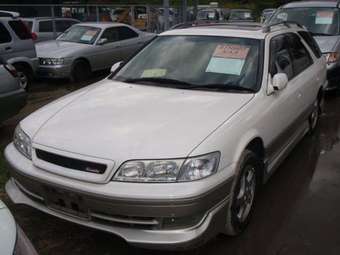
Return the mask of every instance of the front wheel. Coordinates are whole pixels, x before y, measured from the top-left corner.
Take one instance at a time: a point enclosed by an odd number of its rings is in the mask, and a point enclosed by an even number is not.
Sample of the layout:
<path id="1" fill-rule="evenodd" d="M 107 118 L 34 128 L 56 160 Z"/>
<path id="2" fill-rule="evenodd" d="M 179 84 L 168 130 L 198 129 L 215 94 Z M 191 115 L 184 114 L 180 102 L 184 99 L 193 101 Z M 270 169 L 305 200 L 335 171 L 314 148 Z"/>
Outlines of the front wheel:
<path id="1" fill-rule="evenodd" d="M 90 64 L 83 60 L 76 60 L 74 64 L 72 70 L 71 80 L 75 82 L 79 82 L 86 81 L 91 75 L 91 69 Z"/>
<path id="2" fill-rule="evenodd" d="M 20 64 L 14 65 L 15 69 L 16 67 L 18 77 L 20 82 L 20 85 L 22 89 L 29 90 L 33 77 L 32 71 L 30 68 Z"/>
<path id="3" fill-rule="evenodd" d="M 235 182 L 232 189 L 230 203 L 227 214 L 227 222 L 225 228 L 225 234 L 233 236 L 237 235 L 243 232 L 249 223 L 252 214 L 257 191 L 260 182 L 260 178 L 258 178 L 261 168 L 260 169 L 261 164 L 257 157 L 252 151 L 246 150 L 243 154 L 240 161 L 236 176 Z"/>

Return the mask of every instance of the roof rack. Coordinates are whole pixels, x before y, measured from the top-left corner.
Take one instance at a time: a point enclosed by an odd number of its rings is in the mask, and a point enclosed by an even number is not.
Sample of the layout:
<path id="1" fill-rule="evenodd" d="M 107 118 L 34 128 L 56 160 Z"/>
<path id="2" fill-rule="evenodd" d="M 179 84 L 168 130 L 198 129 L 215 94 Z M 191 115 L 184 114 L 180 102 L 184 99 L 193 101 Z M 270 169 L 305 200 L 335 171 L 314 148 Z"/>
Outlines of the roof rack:
<path id="1" fill-rule="evenodd" d="M 287 28 L 291 28 L 291 25 L 293 25 L 297 26 L 301 28 L 305 28 L 300 24 L 299 23 L 292 21 L 284 21 L 276 23 L 263 26 L 263 30 L 262 28 L 263 33 L 267 33 L 270 32 L 272 27 L 275 26 L 283 25 L 287 27 Z"/>

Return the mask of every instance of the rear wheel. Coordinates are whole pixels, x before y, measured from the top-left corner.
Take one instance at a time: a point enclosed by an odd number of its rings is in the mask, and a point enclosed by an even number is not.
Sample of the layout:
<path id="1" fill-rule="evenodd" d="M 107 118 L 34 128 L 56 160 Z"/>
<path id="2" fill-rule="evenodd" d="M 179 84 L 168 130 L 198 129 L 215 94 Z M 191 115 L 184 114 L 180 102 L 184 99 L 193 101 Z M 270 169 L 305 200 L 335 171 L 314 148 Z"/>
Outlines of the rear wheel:
<path id="1" fill-rule="evenodd" d="M 243 154 L 241 158 L 236 176 L 235 182 L 232 189 L 230 203 L 227 214 L 227 223 L 225 227 L 225 234 L 234 236 L 239 234 L 243 232 L 249 223 L 252 214 L 257 191 L 260 181 L 259 175 L 261 163 L 256 156 L 252 151 L 246 150 Z"/>
<path id="2" fill-rule="evenodd" d="M 89 64 L 89 63 L 84 60 L 77 60 L 74 64 L 73 66 L 72 73 L 71 77 L 72 81 L 79 82 L 87 80 L 91 75 L 91 68 Z"/>

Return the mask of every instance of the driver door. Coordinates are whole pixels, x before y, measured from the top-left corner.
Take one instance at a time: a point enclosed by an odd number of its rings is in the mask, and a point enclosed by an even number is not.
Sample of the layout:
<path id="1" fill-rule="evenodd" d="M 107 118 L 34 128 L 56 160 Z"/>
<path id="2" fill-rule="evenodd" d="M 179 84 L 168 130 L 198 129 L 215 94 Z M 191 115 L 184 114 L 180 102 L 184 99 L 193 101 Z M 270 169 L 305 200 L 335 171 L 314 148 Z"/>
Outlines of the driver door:
<path id="1" fill-rule="evenodd" d="M 118 62 L 122 59 L 121 48 L 121 43 L 119 40 L 118 31 L 116 27 L 106 28 L 98 40 L 95 47 L 95 51 L 93 55 L 95 59 L 94 63 L 95 67 L 99 67 L 95 69 L 107 69 L 111 67 L 114 63 Z"/>

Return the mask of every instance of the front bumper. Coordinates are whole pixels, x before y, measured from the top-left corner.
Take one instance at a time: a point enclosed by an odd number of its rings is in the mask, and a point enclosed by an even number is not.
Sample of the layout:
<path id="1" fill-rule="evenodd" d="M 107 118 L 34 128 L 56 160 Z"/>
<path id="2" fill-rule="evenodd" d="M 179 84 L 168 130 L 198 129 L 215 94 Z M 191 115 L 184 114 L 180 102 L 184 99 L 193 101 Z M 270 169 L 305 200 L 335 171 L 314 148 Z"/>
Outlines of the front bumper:
<path id="1" fill-rule="evenodd" d="M 37 72 L 37 76 L 40 78 L 53 78 L 57 79 L 70 78 L 71 76 L 71 70 L 72 66 L 67 64 L 62 65 L 48 66 L 43 65 L 39 65 Z"/>
<path id="2" fill-rule="evenodd" d="M 27 100 L 27 96 L 26 92 L 22 89 L 16 91 L 5 94 L 0 95 L 0 123 L 10 118 L 18 113 L 26 104 Z"/>
<path id="3" fill-rule="evenodd" d="M 73 186 L 68 186 L 52 183 L 34 175 L 31 171 L 42 171 L 34 167 L 30 161 L 25 159 L 10 145 L 6 150 L 5 154 L 10 166 L 11 178 L 6 185 L 6 191 L 13 202 L 19 204 L 25 204 L 57 217 L 82 225 L 116 234 L 132 245 L 149 248 L 166 249 L 177 249 L 194 247 L 201 244 L 223 230 L 225 223 L 230 191 L 232 183 L 232 179 L 227 180 L 217 187 L 211 187 L 211 190 L 194 197 L 182 199 L 178 198 L 172 199 L 176 194 L 169 194 L 167 199 L 140 199 L 116 197 L 114 193 L 111 196 L 79 190 Z M 55 206 L 55 201 L 62 201 L 63 206 Z M 56 194 L 53 198 L 49 195 L 51 191 Z M 99 187 L 103 184 L 95 184 Z M 19 155 L 21 159 L 17 160 Z"/>

